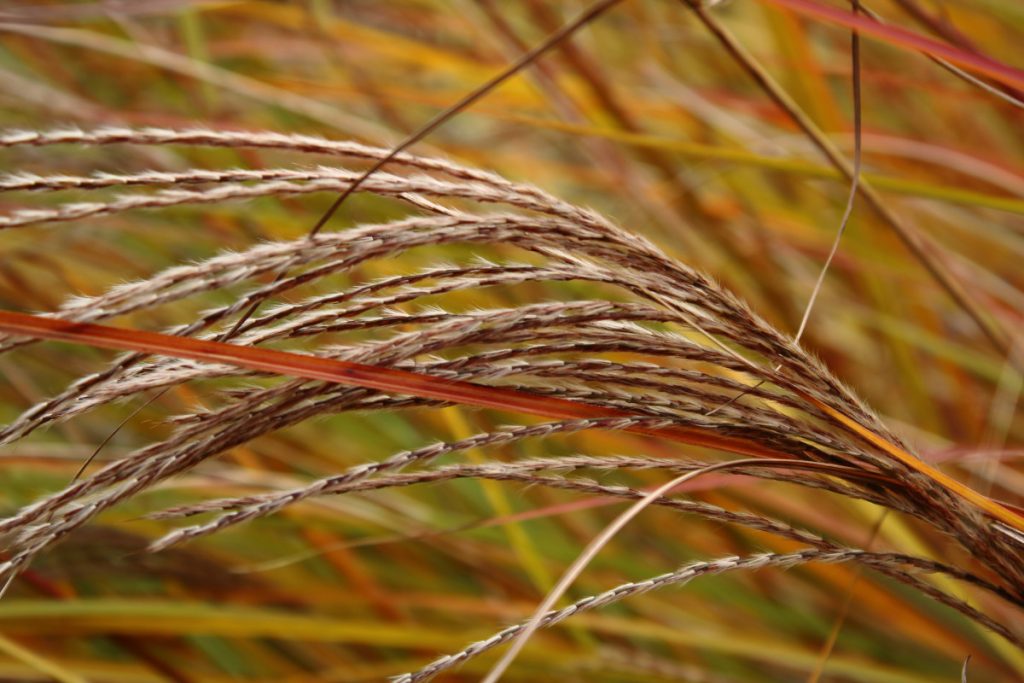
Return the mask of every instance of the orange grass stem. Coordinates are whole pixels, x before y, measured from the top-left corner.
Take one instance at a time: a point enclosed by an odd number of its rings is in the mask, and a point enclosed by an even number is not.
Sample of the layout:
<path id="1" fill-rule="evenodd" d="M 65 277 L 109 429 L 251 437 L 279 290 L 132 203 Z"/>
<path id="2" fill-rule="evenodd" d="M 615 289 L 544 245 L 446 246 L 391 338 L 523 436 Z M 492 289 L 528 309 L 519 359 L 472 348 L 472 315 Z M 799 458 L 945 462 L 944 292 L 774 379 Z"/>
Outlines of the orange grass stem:
<path id="1" fill-rule="evenodd" d="M 809 395 L 799 392 L 803 397 L 850 431 L 906 466 L 926 476 L 984 511 L 996 519 L 1019 531 L 1024 531 L 1024 515 L 982 494 L 909 453 L 898 446 L 882 438 L 834 408 Z"/>
<path id="2" fill-rule="evenodd" d="M 558 419 L 628 418 L 640 416 L 623 411 L 560 398 L 541 396 L 518 390 L 446 379 L 403 370 L 263 348 L 50 318 L 0 310 L 0 332 L 36 338 L 64 341 L 98 347 L 160 355 L 212 363 L 222 363 L 254 370 L 379 390 L 405 395 Z M 688 444 L 710 447 L 750 456 L 793 459 L 792 456 L 744 439 L 714 434 L 704 429 L 676 426 L 661 428 L 648 428 L 637 426 L 626 430 Z"/>

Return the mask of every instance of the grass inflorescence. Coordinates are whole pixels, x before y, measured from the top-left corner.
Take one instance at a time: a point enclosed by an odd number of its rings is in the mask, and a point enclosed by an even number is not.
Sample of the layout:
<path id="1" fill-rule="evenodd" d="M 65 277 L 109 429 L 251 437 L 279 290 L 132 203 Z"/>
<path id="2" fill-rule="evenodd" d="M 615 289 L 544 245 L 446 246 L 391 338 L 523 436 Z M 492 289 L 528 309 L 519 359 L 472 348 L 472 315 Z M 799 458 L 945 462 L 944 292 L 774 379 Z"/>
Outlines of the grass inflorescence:
<path id="1" fill-rule="evenodd" d="M 17 106 L 0 114 L 0 249 L 0 412 L 6 514 L 0 522 L 0 676 L 20 680 L 376 680 L 479 679 L 497 648 L 534 629 L 526 618 L 587 543 L 629 503 L 651 504 L 596 551 L 563 605 L 536 616 L 541 628 L 504 676 L 532 680 L 958 680 L 1012 680 L 1024 671 L 1024 520 L 1019 472 L 1022 302 L 1018 74 L 1012 62 L 1013 10 L 980 48 L 953 26 L 998 23 L 967 3 L 945 19 L 909 0 L 839 12 L 805 0 L 738 7 L 632 0 L 582 7 L 531 1 L 514 8 L 491 2 L 337 6 L 327 3 L 144 3 L 123 14 L 104 14 L 88 3 L 0 10 L 0 89 Z M 848 30 L 862 32 L 851 64 Z"/>

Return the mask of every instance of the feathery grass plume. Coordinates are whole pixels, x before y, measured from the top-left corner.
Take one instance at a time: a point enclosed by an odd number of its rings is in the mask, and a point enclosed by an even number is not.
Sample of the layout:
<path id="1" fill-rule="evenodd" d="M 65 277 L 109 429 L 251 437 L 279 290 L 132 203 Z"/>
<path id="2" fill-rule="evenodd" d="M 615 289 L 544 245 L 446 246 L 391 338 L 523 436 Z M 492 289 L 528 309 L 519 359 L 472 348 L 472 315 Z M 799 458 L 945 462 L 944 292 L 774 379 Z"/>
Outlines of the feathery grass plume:
<path id="1" fill-rule="evenodd" d="M 771 517 L 669 496 L 659 506 L 811 547 L 805 550 L 695 563 L 645 582 L 629 583 L 547 615 L 544 626 L 654 588 L 721 572 L 816 562 L 858 562 L 931 596 L 1018 646 L 1022 636 L 1006 624 L 916 576 L 919 571 L 945 573 L 997 596 L 1015 609 L 1024 606 L 1024 545 L 1010 523 L 1000 523 L 933 475 L 926 464 L 896 456 L 910 449 L 822 363 L 706 275 L 668 256 L 643 237 L 533 187 L 448 161 L 402 153 L 390 173 L 375 173 L 360 185 L 360 192 L 396 200 L 407 216 L 291 240 L 271 241 L 177 266 L 65 303 L 47 316 L 78 323 L 94 323 L 130 315 L 133 320 L 181 320 L 166 327 L 167 334 L 248 346 L 269 346 L 354 363 L 497 387 L 536 397 L 569 400 L 606 411 L 589 418 L 507 423 L 472 435 L 405 450 L 301 485 L 171 507 L 150 517 L 165 520 L 205 513 L 213 519 L 166 531 L 149 546 L 157 551 L 314 500 L 465 479 L 519 482 L 545 488 L 632 499 L 644 496 L 639 488 L 590 480 L 585 472 L 673 472 L 706 466 L 703 460 L 569 456 L 509 463 L 445 464 L 450 455 L 588 430 L 642 430 L 652 448 L 657 430 L 683 429 L 758 448 L 806 465 L 789 469 L 746 467 L 742 473 L 879 505 L 936 530 L 971 556 L 971 568 L 911 556 L 867 553 Z M 100 514 L 255 439 L 323 415 L 444 407 L 444 400 L 251 371 L 230 362 L 148 356 L 140 346 L 25 410 L 0 430 L 0 443 L 11 444 L 119 401 L 199 382 L 209 403 L 175 418 L 168 437 L 112 457 L 88 475 L 15 511 L 0 523 L 5 547 L 0 576 L 9 581 L 41 554 Z M 0 219 L 0 228 L 75 222 L 60 231 L 135 210 L 342 191 L 362 175 L 356 168 L 323 165 L 303 168 L 151 171 L 86 175 L 16 173 L 0 179 L 0 191 L 88 192 L 90 200 L 12 210 Z M 0 134 L 0 147 L 171 145 L 274 149 L 302 155 L 328 155 L 338 164 L 381 161 L 388 150 L 309 136 L 200 130 L 103 128 L 94 130 L 12 131 Z M 396 263 L 401 255 L 436 256 L 444 246 L 447 262 L 365 281 L 354 275 L 371 264 Z M 422 681 L 516 635 L 512 627 L 399 680 Z M 457 294 L 501 286 L 532 294 L 510 306 L 465 308 Z M 34 339 L 9 335 L 0 339 L 0 353 L 19 354 Z M 594 298 L 568 299 L 556 283 L 587 283 Z M 260 303 L 260 310 L 224 340 L 240 316 Z M 189 306 L 206 306 L 197 316 L 181 317 Z M 1012 521 L 1018 514 L 987 501 Z"/>

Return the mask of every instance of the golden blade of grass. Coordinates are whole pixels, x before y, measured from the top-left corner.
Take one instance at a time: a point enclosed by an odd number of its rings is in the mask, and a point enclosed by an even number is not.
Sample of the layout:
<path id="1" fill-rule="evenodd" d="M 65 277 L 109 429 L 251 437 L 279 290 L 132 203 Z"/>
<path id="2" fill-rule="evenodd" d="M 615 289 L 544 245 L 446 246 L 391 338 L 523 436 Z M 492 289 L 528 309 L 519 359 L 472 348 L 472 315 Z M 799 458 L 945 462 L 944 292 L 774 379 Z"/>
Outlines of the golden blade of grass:
<path id="1" fill-rule="evenodd" d="M 847 429 L 908 467 L 929 478 L 983 510 L 993 517 L 1018 530 L 1024 530 L 1024 516 L 987 497 L 919 459 L 899 447 L 880 437 L 832 407 L 813 397 L 798 391 L 802 396 Z"/>
<path id="2" fill-rule="evenodd" d="M 170 601 L 147 599 L 90 598 L 64 602 L 13 599 L 0 606 L 0 626 L 5 632 L 42 637 L 63 636 L 101 632 L 175 637 L 202 634 L 234 638 L 271 638 L 288 642 L 336 643 L 442 651 L 459 647 L 466 639 L 484 635 L 480 627 L 466 626 L 441 628 L 411 624 L 385 624 L 367 619 L 307 615 L 271 608 L 213 604 L 180 598 Z M 801 644 L 771 636 L 741 631 L 724 638 L 720 629 L 715 632 L 606 615 L 582 613 L 575 620 L 611 637 L 645 639 L 732 656 L 782 667 L 810 670 L 817 654 Z M 905 672 L 858 657 L 836 657 L 833 672 L 864 683 L 934 683 L 934 677 Z M 564 659 L 564 651 L 548 656 L 534 649 L 530 658 L 550 666 Z M 480 608 L 507 619 L 508 607 L 491 600 L 481 602 Z M 390 674 L 401 662 L 388 664 Z M 369 680 L 384 680 L 384 675 Z"/>
<path id="3" fill-rule="evenodd" d="M 87 683 L 85 678 L 48 659 L 43 657 L 20 645 L 16 642 L 0 634 L 0 651 L 15 661 L 21 662 L 30 668 L 59 683 Z"/>

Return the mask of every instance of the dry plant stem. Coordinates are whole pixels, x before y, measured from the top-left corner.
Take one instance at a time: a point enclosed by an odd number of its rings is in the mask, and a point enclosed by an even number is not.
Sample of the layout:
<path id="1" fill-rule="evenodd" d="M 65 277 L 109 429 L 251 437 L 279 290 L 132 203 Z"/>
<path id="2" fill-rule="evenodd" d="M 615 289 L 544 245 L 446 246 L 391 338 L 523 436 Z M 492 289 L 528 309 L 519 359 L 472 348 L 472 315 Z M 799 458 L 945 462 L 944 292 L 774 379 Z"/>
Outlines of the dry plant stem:
<path id="1" fill-rule="evenodd" d="M 1001 90 L 980 79 L 952 64 L 940 59 L 929 56 L 930 59 L 948 72 L 1010 105 L 1020 109 L 1024 109 L 1024 99 L 1014 95 L 1009 92 Z M 1013 92 L 1019 92 L 1014 89 Z"/>
<path id="2" fill-rule="evenodd" d="M 925 236 L 911 226 L 905 225 L 887 206 L 871 185 L 861 179 L 857 190 L 880 219 L 892 229 L 915 257 L 960 306 L 968 313 L 996 348 L 1004 355 L 1008 355 L 1010 348 L 1009 336 L 999 321 L 990 315 L 967 291 L 962 284 L 946 266 L 936 248 Z M 856 174 L 854 168 L 790 97 L 721 23 L 704 8 L 691 0 L 679 1 L 692 8 L 697 17 L 722 44 L 737 62 L 800 128 L 835 167 L 852 183 Z"/>
<path id="3" fill-rule="evenodd" d="M 841 243 L 853 210 L 861 177 L 862 147 L 862 105 L 861 84 L 860 39 L 857 31 L 851 33 L 851 61 L 854 128 L 854 159 L 851 171 L 850 190 L 841 220 L 829 253 L 814 285 L 795 337 L 798 343 L 806 329 L 810 316 L 827 274 Z M 851 0 L 852 10 L 855 15 L 859 9 L 859 0 Z"/>
<path id="4" fill-rule="evenodd" d="M 914 0 L 895 0 L 895 4 L 920 24 L 939 36 L 953 44 L 972 52 L 979 52 L 977 46 L 950 21 L 948 15 L 942 19 L 930 14 Z"/>
<path id="5" fill-rule="evenodd" d="M 813 549 L 786 554 L 765 553 L 742 558 L 734 556 L 707 562 L 695 562 L 679 569 L 641 582 L 623 584 L 603 593 L 584 598 L 562 609 L 548 612 L 541 618 L 541 627 L 546 628 L 559 623 L 578 613 L 600 607 L 659 588 L 671 585 L 682 585 L 697 577 L 735 571 L 758 569 L 769 566 L 791 567 L 810 562 L 823 562 L 834 563 L 860 560 L 877 569 L 898 565 L 902 560 L 888 554 L 867 552 L 857 549 L 823 550 Z M 524 625 L 518 624 L 509 627 L 484 640 L 474 643 L 457 653 L 443 656 L 416 672 L 406 673 L 393 678 L 391 683 L 422 683 L 485 652 L 514 638 L 524 629 Z M 1015 643 L 1021 642 L 1013 633 L 955 599 L 950 599 L 961 608 L 982 618 L 988 627 Z M 907 575 L 912 585 L 928 590 L 929 586 Z"/>
<path id="6" fill-rule="evenodd" d="M 756 458 L 715 464 L 680 475 L 652 491 L 631 506 L 608 525 L 593 539 L 564 573 L 520 630 L 503 656 L 483 679 L 481 683 L 497 683 L 536 630 L 540 628 L 542 620 L 596 556 L 627 524 L 649 506 L 668 492 L 685 483 L 710 472 L 731 468 L 739 468 L 756 464 L 786 465 L 789 461 L 779 460 L 759 462 Z"/>
<path id="7" fill-rule="evenodd" d="M 799 343 L 802 338 L 827 274 L 838 251 L 854 207 L 861 175 L 862 143 L 861 145 L 862 117 L 860 69 L 860 45 L 859 36 L 855 30 L 851 35 L 852 86 L 854 121 L 854 158 L 849 193 L 842 217 L 828 255 L 820 271 L 806 305 L 794 339 Z M 739 400 L 750 392 L 745 391 L 707 413 L 711 415 Z M 859 0 L 853 0 L 852 4 L 854 13 L 859 9 Z M 765 381 L 761 380 L 758 384 L 752 386 L 751 390 L 759 388 Z M 774 372 L 778 372 L 781 366 L 776 366 Z"/>
<path id="8" fill-rule="evenodd" d="M 310 235 L 316 235 L 340 207 L 349 196 L 361 186 L 363 182 L 402 152 L 426 137 L 473 103 L 485 96 L 502 83 L 528 66 L 550 49 L 567 38 L 616 4 L 622 0 L 600 0 L 552 34 L 536 47 L 527 52 L 501 72 L 437 115 L 426 124 L 396 145 L 384 156 L 375 162 L 340 195 L 310 231 Z"/>
<path id="9" fill-rule="evenodd" d="M 164 388 L 151 396 L 144 401 L 138 406 L 128 415 L 119 422 L 96 447 L 93 451 L 84 461 L 72 477 L 70 483 L 73 484 L 83 475 L 90 465 L 121 430 L 124 426 L 167 392 L 170 388 Z"/>
<path id="10" fill-rule="evenodd" d="M 551 48 L 567 38 L 621 0 L 600 0 L 551 35 L 540 44 L 523 55 L 511 65 L 439 114 L 418 130 L 405 138 L 375 162 L 344 189 L 334 202 L 310 230 L 309 237 L 316 236 L 347 199 L 362 186 L 367 179 L 408 148 L 422 140 L 466 108 L 536 60 Z M 257 302 L 241 315 L 227 336 L 232 336 L 259 308 L 261 302 Z M 287 271 L 283 270 L 277 275 L 277 280 L 283 279 Z"/>

